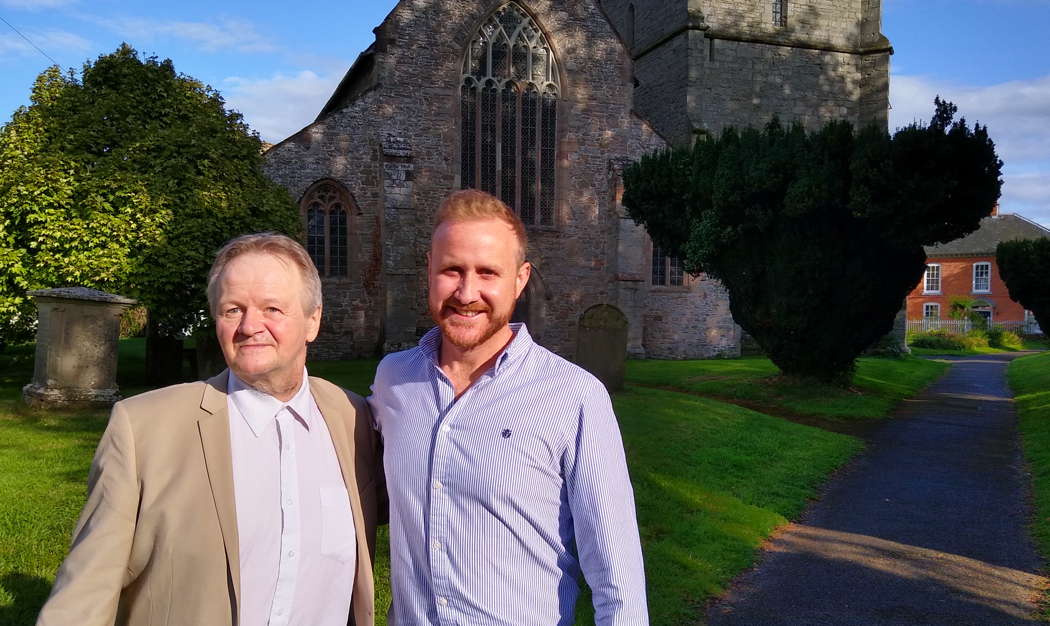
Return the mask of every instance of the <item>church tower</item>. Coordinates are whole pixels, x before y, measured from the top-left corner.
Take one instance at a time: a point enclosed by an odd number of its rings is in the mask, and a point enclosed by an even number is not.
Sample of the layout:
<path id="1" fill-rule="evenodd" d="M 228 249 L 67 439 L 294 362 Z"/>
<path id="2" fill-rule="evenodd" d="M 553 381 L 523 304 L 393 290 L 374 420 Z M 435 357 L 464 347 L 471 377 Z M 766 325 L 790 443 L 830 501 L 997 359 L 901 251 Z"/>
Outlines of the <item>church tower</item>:
<path id="1" fill-rule="evenodd" d="M 726 126 L 762 126 L 775 114 L 786 122 L 799 121 L 812 129 L 831 119 L 846 119 L 857 125 L 887 125 L 889 57 L 893 50 L 881 30 L 881 0 L 603 0 L 602 5 L 633 59 L 635 110 L 673 143 L 684 144 L 699 136 L 718 132 Z"/>

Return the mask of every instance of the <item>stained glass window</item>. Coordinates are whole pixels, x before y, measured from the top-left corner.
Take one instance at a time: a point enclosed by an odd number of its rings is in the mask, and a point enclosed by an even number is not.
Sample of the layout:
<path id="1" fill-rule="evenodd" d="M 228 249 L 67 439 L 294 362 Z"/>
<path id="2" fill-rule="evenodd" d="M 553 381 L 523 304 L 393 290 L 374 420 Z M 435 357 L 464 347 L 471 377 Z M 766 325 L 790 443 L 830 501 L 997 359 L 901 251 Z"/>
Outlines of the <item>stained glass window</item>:
<path id="1" fill-rule="evenodd" d="M 527 224 L 555 225 L 558 126 L 557 121 L 560 84 L 555 59 L 547 40 L 534 21 L 521 7 L 512 2 L 502 6 L 485 22 L 470 45 L 463 67 L 461 90 L 461 187 L 478 188 L 494 194 L 515 210 Z"/>
<path id="2" fill-rule="evenodd" d="M 772 8 L 773 25 L 779 27 L 787 27 L 788 0 L 773 0 Z"/>
<path id="3" fill-rule="evenodd" d="M 462 94 L 461 101 L 461 152 L 462 156 L 461 175 L 462 184 L 464 188 L 476 188 L 476 141 L 477 105 L 474 86 L 465 83 L 461 89 Z"/>
<path id="4" fill-rule="evenodd" d="M 319 268 L 323 268 L 325 263 L 325 227 L 324 210 L 319 202 L 311 202 L 306 213 L 306 229 L 307 243 L 306 247 L 309 254 L 315 265 Z"/>
<path id="5" fill-rule="evenodd" d="M 652 251 L 652 264 L 651 281 L 653 285 L 667 285 L 667 257 L 661 248 L 654 245 Z"/>
<path id="6" fill-rule="evenodd" d="M 321 276 L 347 276 L 348 269 L 349 194 L 343 186 L 333 181 L 321 181 L 313 186 L 304 196 L 303 202 L 306 236 L 306 248 Z"/>

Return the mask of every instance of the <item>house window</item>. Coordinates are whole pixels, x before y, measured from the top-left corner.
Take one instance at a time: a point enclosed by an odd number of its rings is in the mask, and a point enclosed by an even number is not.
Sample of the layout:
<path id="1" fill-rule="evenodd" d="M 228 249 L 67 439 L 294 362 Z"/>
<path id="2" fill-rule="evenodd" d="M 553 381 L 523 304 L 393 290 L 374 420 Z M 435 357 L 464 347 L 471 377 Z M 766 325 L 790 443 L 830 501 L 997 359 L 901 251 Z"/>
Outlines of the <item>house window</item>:
<path id="1" fill-rule="evenodd" d="M 990 282 L 991 264 L 988 262 L 978 262 L 973 265 L 973 292 L 978 293 L 990 293 Z"/>
<path id="2" fill-rule="evenodd" d="M 662 249 L 654 245 L 653 247 L 651 280 L 653 285 L 660 286 L 682 286 L 684 283 L 684 277 L 680 258 L 666 255 Z"/>
<path id="3" fill-rule="evenodd" d="M 322 181 L 315 184 L 305 195 L 301 204 L 306 233 L 306 248 L 321 276 L 346 276 L 348 272 L 348 243 L 349 211 L 350 203 L 349 194 L 342 185 L 334 181 Z"/>
<path id="4" fill-rule="evenodd" d="M 923 318 L 930 320 L 940 320 L 940 303 L 925 303 L 923 310 Z"/>
<path id="5" fill-rule="evenodd" d="M 787 27 L 787 22 L 788 0 L 773 0 L 772 7 L 772 17 L 774 26 L 779 27 Z"/>
<path id="6" fill-rule="evenodd" d="M 924 281 L 924 293 L 940 293 L 941 289 L 941 268 L 940 264 L 928 264 L 925 272 Z"/>
<path id="7" fill-rule="evenodd" d="M 526 224 L 553 225 L 555 209 L 555 172 L 558 129 L 557 114 L 560 85 L 556 63 L 550 45 L 533 20 L 516 4 L 510 3 L 497 10 L 484 24 L 470 46 L 463 65 L 460 97 L 461 113 L 461 187 L 477 188 L 496 195 L 516 211 Z"/>

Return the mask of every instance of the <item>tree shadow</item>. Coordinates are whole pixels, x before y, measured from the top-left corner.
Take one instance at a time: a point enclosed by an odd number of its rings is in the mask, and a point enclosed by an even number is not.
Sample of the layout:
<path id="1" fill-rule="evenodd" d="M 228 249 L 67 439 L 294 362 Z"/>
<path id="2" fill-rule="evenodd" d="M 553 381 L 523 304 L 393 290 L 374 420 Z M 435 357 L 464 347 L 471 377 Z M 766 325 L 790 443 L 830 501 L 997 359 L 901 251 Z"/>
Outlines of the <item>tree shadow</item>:
<path id="1" fill-rule="evenodd" d="M 31 626 L 35 621 L 50 592 L 52 586 L 51 582 L 43 578 L 18 572 L 13 572 L 0 577 L 0 589 L 4 590 L 14 598 L 14 602 L 6 606 L 0 606 L 0 626 Z"/>

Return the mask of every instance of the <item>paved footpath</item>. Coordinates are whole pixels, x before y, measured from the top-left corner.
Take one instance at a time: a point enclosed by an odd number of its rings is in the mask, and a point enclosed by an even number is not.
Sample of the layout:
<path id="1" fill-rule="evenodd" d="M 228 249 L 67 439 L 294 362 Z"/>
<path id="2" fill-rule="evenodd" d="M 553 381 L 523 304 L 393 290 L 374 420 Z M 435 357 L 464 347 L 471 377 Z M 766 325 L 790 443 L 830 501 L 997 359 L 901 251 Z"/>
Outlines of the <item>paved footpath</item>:
<path id="1" fill-rule="evenodd" d="M 800 520 L 776 535 L 761 556 L 758 566 L 736 579 L 726 596 L 707 610 L 708 624 L 723 625 L 1028 624 L 1047 581 L 1039 575 L 1040 563 L 1026 529 L 1028 479 L 1024 472 L 1013 403 L 1004 375 L 1011 354 L 956 358 L 948 373 L 919 396 L 901 405 L 894 418 L 873 433 L 867 451 L 830 481 L 824 496 Z"/>

